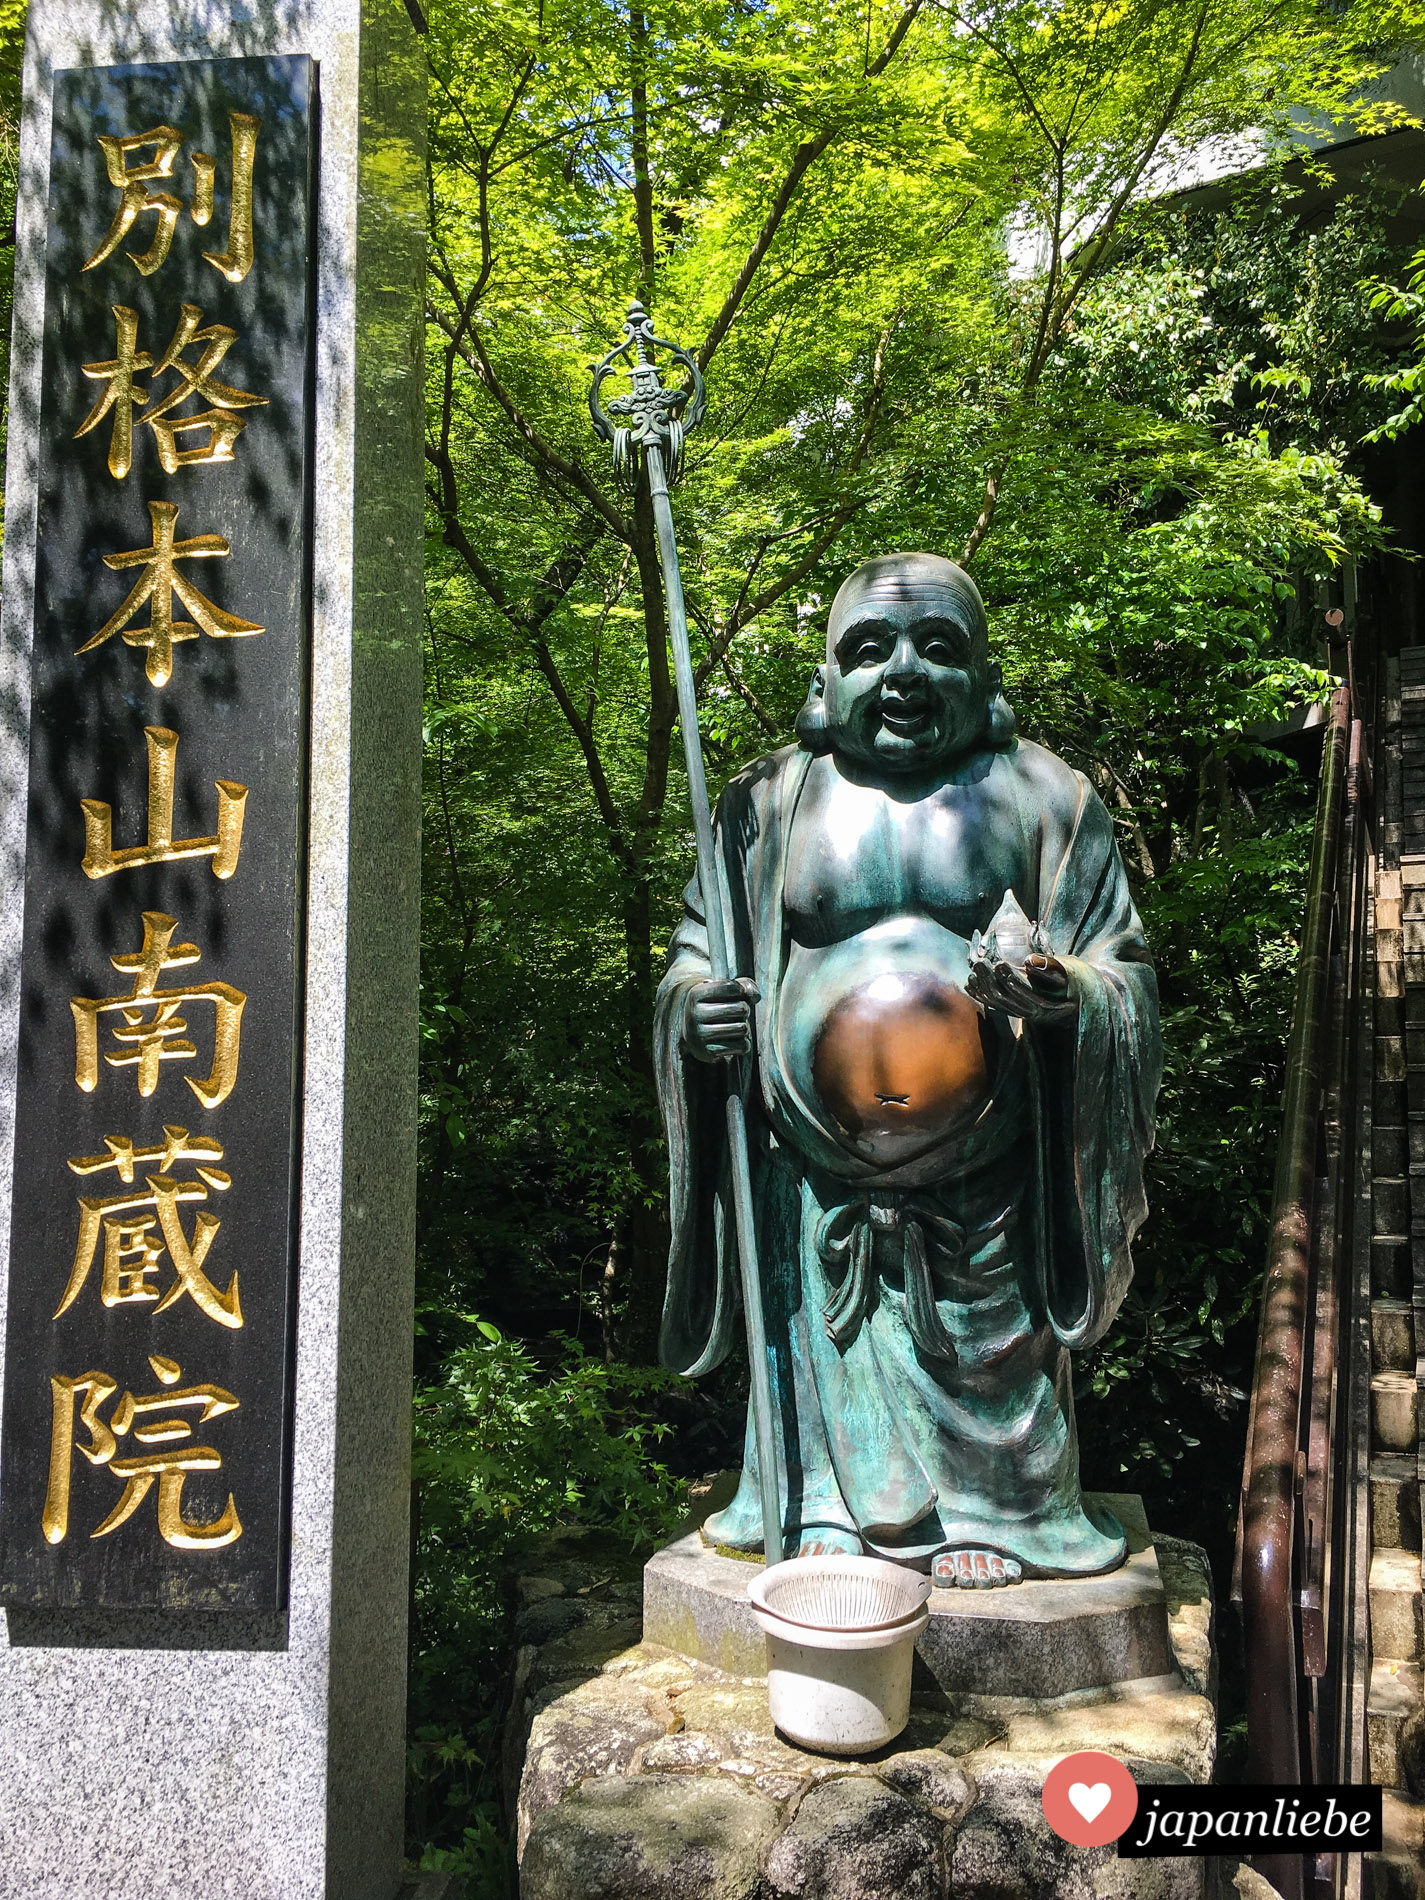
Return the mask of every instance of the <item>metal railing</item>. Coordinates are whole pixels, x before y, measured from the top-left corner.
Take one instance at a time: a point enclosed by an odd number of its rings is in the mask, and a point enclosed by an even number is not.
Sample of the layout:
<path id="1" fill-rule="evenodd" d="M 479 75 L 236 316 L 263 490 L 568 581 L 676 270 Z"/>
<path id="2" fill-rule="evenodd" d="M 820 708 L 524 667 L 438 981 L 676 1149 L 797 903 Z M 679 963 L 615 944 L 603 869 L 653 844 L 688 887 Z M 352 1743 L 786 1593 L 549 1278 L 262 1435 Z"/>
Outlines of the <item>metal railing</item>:
<path id="1" fill-rule="evenodd" d="M 1338 1729 L 1343 1652 L 1351 1639 L 1350 1569 L 1333 1550 L 1333 1524 L 1347 1504 L 1346 1485 L 1337 1481 L 1351 1387 L 1349 1337 L 1360 1295 L 1353 1267 L 1358 1140 L 1360 1005 L 1363 994 L 1367 867 L 1363 730 L 1345 685 L 1335 693 L 1323 739 L 1323 753 L 1278 1154 L 1238 1528 L 1233 1597 L 1240 1607 L 1245 1652 L 1248 1781 L 1282 1786 L 1342 1778 Z M 1339 1891 L 1335 1857 L 1267 1856 L 1253 1863 L 1290 1900 Z"/>

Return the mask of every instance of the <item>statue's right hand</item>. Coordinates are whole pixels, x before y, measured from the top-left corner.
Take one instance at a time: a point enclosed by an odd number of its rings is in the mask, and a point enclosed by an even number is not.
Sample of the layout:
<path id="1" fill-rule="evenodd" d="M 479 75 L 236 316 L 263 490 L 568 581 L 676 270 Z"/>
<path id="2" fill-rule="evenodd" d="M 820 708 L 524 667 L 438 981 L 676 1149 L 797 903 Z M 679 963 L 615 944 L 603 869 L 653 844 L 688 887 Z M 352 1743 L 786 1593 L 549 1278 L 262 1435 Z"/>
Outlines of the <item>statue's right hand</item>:
<path id="1" fill-rule="evenodd" d="M 722 980 L 706 980 L 691 987 L 685 1000 L 682 1037 L 684 1049 L 697 1060 L 708 1063 L 729 1061 L 753 1053 L 752 1013 L 760 992 L 750 978 Z"/>

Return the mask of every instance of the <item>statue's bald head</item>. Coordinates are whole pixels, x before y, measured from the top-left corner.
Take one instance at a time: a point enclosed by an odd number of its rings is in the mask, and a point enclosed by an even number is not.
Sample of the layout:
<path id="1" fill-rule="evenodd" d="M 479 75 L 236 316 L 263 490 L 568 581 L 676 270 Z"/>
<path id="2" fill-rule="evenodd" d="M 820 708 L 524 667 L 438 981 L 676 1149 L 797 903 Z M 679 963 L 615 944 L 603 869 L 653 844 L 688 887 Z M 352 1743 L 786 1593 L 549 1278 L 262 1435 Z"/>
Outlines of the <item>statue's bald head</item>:
<path id="1" fill-rule="evenodd" d="M 840 586 L 829 615 L 826 666 L 819 670 L 797 728 L 804 742 L 818 750 L 830 749 L 875 771 L 901 777 L 934 771 L 977 746 L 1004 746 L 1013 735 L 1013 718 L 1000 695 L 998 668 L 989 661 L 987 621 L 978 589 L 962 568 L 943 557 L 922 552 L 877 557 L 863 564 Z"/>
<path id="2" fill-rule="evenodd" d="M 883 607 L 910 606 L 938 612 L 957 623 L 969 645 L 970 663 L 983 666 L 988 657 L 988 629 L 984 606 L 975 583 L 962 567 L 945 557 L 921 552 L 878 556 L 861 564 L 842 584 L 833 601 L 828 622 L 828 659 L 833 658 L 838 640 L 849 623 Z"/>

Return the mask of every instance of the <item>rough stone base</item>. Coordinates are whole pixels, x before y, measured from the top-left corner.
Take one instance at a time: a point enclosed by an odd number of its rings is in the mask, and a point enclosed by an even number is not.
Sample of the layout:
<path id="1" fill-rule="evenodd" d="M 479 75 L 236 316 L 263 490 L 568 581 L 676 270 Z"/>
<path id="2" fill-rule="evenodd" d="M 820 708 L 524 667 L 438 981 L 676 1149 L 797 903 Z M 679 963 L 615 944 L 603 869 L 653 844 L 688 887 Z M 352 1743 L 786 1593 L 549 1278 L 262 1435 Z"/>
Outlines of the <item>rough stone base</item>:
<path id="1" fill-rule="evenodd" d="M 659 1644 L 622 1642 L 610 1602 L 604 1629 L 570 1601 L 572 1575 L 524 1579 L 526 1629 L 532 1634 L 565 1601 L 580 1621 L 523 1649 L 511 1738 L 511 1767 L 527 1735 L 517 1801 L 522 1900 L 950 1900 L 1217 1900 L 1233 1895 L 1269 1900 L 1271 1890 L 1233 1862 L 1118 1860 L 1112 1848 L 1076 1850 L 1049 1831 L 1039 1803 L 1044 1776 L 1056 1760 L 1079 1748 L 1100 1748 L 1124 1760 L 1141 1784 L 1208 1781 L 1213 1767 L 1212 1603 L 1206 1562 L 1195 1546 L 1161 1538 L 1157 1546 L 1175 1677 L 1169 1682 L 1038 1699 L 947 1694 L 929 1679 L 914 1694 L 909 1728 L 889 1749 L 860 1762 L 820 1756 L 787 1744 L 770 1723 L 765 1680 L 720 1669 Z"/>
<path id="2" fill-rule="evenodd" d="M 1213 1871 L 1205 1861 L 1119 1862 L 1112 1849 L 1076 1850 L 1049 1831 L 1039 1806 L 1043 1780 L 1055 1760 L 1079 1747 L 1103 1748 L 1125 1760 L 1140 1783 L 1202 1781 L 1210 1775 L 1216 1731 L 1211 1703 L 1188 1691 L 1041 1704 L 1035 1709 L 956 1708 L 937 1691 L 917 1695 L 909 1729 L 890 1750 L 855 1763 L 814 1755 L 786 1743 L 771 1725 L 764 1682 L 739 1680 L 646 1643 L 611 1657 L 599 1675 L 551 1699 L 533 1715 L 519 1805 L 522 1900 L 948 1900 L 1113 1900 L 1206 1900 Z"/>

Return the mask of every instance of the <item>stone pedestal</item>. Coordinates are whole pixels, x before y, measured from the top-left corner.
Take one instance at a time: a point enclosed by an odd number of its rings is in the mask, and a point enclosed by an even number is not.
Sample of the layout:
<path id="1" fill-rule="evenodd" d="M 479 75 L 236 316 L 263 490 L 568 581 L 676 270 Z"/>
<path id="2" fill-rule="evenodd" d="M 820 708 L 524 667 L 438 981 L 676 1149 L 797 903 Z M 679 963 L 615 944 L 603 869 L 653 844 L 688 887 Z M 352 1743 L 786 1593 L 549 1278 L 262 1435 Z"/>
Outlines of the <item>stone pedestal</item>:
<path id="1" fill-rule="evenodd" d="M 926 1672 L 945 1693 L 1020 1698 L 1056 1697 L 1118 1684 L 1168 1684 L 1176 1674 L 1163 1579 L 1139 1498 L 1122 1494 L 1101 1494 L 1094 1501 L 1111 1509 L 1127 1530 L 1128 1561 L 1111 1575 L 1083 1580 L 1030 1581 L 995 1591 L 932 1590 L 929 1625 L 916 1650 Z M 765 1672 L 764 1642 L 746 1597 L 750 1563 L 712 1549 L 695 1528 L 654 1555 L 644 1572 L 644 1638 L 742 1677 Z"/>
<path id="2" fill-rule="evenodd" d="M 623 1595 L 603 1553 L 562 1549 L 521 1585 L 527 1601 L 508 1760 L 519 1768 L 518 1832 L 523 1900 L 875 1900 L 1002 1900 L 1054 1895 L 1057 1900 L 1210 1900 L 1233 1893 L 1269 1900 L 1272 1890 L 1232 1862 L 1118 1860 L 1112 1849 L 1073 1849 L 1050 1831 L 1039 1803 L 1045 1774 L 1065 1754 L 1092 1747 L 1119 1756 L 1141 1784 L 1209 1781 L 1216 1747 L 1211 1584 L 1202 1552 L 1176 1540 L 1149 1541 L 1135 1500 L 1112 1499 L 1136 1545 L 1128 1588 L 1081 1597 L 1087 1635 L 1048 1602 L 1004 1619 L 1012 1631 L 996 1643 L 990 1627 L 1014 1589 L 936 1606 L 945 1634 L 922 1657 L 908 1728 L 888 1749 L 859 1762 L 821 1756 L 786 1743 L 769 1718 L 761 1640 L 749 1641 L 737 1607 L 750 1567 L 680 1539 L 647 1565 L 644 1642 L 633 1645 L 617 1607 L 575 1607 L 585 1571 Z M 1021 1689 L 1037 1656 L 1044 1682 L 1079 1686 L 1039 1697 L 943 1686 L 934 1669 L 966 1666 L 977 1635 L 1018 1674 L 1008 1678 Z M 695 1656 L 665 1643 L 671 1633 L 702 1650 Z"/>
<path id="3" fill-rule="evenodd" d="M 0 1314 L 38 1287 L 24 1320 L 48 1327 L 68 1268 L 59 1223 L 47 1248 L 10 1243 L 25 870 L 32 655 L 87 665 L 35 603 L 50 526 L 38 505 L 45 454 L 96 452 L 101 473 L 108 435 L 57 427 L 52 403 L 83 389 L 86 350 L 42 376 L 52 149 L 96 165 L 95 122 L 52 148 L 56 88 L 146 85 L 145 116 L 128 137 L 193 139 L 181 102 L 199 67 L 288 58 L 312 74 L 315 121 L 308 328 L 296 338 L 312 389 L 306 492 L 287 506 L 289 543 L 306 534 L 311 560 L 284 578 L 295 604 L 283 619 L 242 607 L 242 583 L 273 555 L 257 536 L 188 578 L 263 624 L 227 641 L 176 628 L 175 681 L 208 664 L 222 704 L 281 659 L 307 697 L 302 715 L 268 731 L 251 784 L 241 867 L 220 887 L 198 862 L 188 916 L 247 919 L 257 854 L 278 822 L 268 792 L 297 751 L 299 802 L 284 835 L 298 859 L 276 891 L 301 948 L 284 994 L 261 973 L 219 971 L 247 995 L 242 1058 L 276 1045 L 268 1094 L 243 1073 L 217 1123 L 178 1077 L 103 1125 L 147 1142 L 164 1122 L 235 1143 L 286 1090 L 293 1131 L 270 1171 L 232 1169 L 230 1203 L 276 1205 L 280 1244 L 265 1256 L 209 1262 L 221 1286 L 240 1269 L 246 1342 L 262 1328 L 283 1375 L 268 1404 L 213 1352 L 186 1375 L 234 1388 L 234 1421 L 258 1419 L 272 1450 L 270 1587 L 265 1601 L 227 1597 L 204 1577 L 141 1608 L 89 1573 L 65 1599 L 37 1587 L 0 1617 L 0 1892 L 17 1900 L 394 1900 L 402 1881 L 419 886 L 425 61 L 412 7 L 390 0 L 32 0 L 25 67 L 0 652 L 0 1279 Z M 211 323 L 245 269 L 241 141 L 257 123 L 250 221 L 259 247 L 306 190 L 270 169 L 280 108 L 269 90 L 204 154 L 176 163 L 114 261 L 114 303 L 142 305 L 151 361 L 198 284 Z M 194 716 L 183 721 L 177 839 L 196 832 L 182 803 L 224 776 L 221 736 Z M 152 1498 L 102 1544 L 77 1509 L 63 1552 L 165 1550 Z M 179 468 L 180 536 L 217 528 L 223 470 Z M 127 1308 L 125 1383 L 178 1378 L 168 1347 Z M 234 459 L 243 494 L 259 491 L 258 447 L 292 419 L 275 392 L 268 408 L 251 408 Z M 121 688 L 156 728 L 173 700 L 143 657 L 111 641 L 97 660 L 132 662 Z M 82 813 L 41 803 L 35 824 L 66 843 L 68 874 L 84 890 Z M 103 185 L 61 238 L 100 245 L 120 192 Z M 233 346 L 256 390 L 273 373 L 260 310 Z M 129 260 L 162 231 L 163 206 L 174 206 L 173 268 L 151 281 Z M 48 945 L 58 983 L 73 957 L 126 948 L 115 933 Z M 123 592 L 98 557 L 117 544 L 93 534 L 95 622 Z M 114 485 L 149 478 L 150 433 L 134 424 L 132 474 L 111 460 Z M 69 1358 L 73 1335 L 56 1330 L 52 1370 L 76 1376 L 108 1359 Z M 185 1523 L 215 1524 L 223 1493 L 184 1497 Z M 115 804 L 116 845 L 143 840 L 142 810 Z M 146 871 L 110 881 L 129 918 Z M 96 759 L 94 793 L 109 798 L 114 759 Z M 46 1157 L 73 1198 L 61 1145 Z M 48 1376 L 40 1412 L 50 1469 Z M 302 467 L 301 413 L 287 465 Z M 117 1083 L 92 1099 L 119 1103 Z"/>

